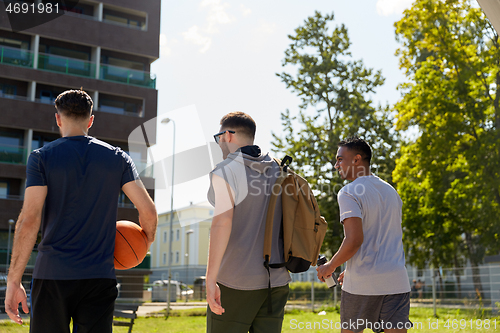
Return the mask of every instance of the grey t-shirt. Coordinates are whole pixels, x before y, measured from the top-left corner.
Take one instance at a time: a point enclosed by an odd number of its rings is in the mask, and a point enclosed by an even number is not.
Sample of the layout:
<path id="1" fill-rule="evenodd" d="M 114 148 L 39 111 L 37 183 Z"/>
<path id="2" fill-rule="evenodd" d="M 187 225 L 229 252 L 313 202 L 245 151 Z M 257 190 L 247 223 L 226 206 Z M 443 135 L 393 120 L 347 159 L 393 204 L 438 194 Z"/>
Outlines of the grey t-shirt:
<path id="1" fill-rule="evenodd" d="M 253 290 L 264 289 L 268 287 L 269 277 L 264 265 L 263 250 L 267 208 L 270 199 L 271 189 L 274 184 L 279 173 L 279 167 L 268 154 L 255 157 L 239 152 L 232 153 L 211 172 L 210 177 L 214 174 L 224 179 L 235 193 L 234 208 L 231 233 L 227 247 L 222 260 L 217 282 L 234 289 L 243 290 Z M 271 263 L 284 262 L 283 245 L 283 238 L 280 237 L 282 212 L 280 198 L 278 198 L 274 215 Z M 287 285 L 291 280 L 287 269 L 283 267 L 278 269 L 271 269 L 271 287 L 277 287 Z M 215 206 L 215 198 L 212 183 L 208 193 L 208 201 Z"/>
<path id="2" fill-rule="evenodd" d="M 358 217 L 362 219 L 363 235 L 363 243 L 354 256 L 346 262 L 346 267 L 343 285 L 342 289 L 352 294 L 365 295 L 384 295 L 404 293 L 410 291 L 409 281 L 405 265 L 405 256 L 403 248 L 401 223 L 402 219 L 402 202 L 397 192 L 391 185 L 374 175 L 358 177 L 356 180 L 342 188 L 338 195 L 341 222 L 350 217 Z"/>

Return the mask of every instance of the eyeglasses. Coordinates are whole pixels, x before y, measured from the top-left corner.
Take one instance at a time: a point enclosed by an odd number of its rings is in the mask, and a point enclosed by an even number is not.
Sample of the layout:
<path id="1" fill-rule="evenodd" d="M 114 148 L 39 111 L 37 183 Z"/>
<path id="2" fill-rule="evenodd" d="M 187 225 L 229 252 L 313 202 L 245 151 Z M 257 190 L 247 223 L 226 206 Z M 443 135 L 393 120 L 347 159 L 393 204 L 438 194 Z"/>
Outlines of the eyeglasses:
<path id="1" fill-rule="evenodd" d="M 220 136 L 227 132 L 234 134 L 236 132 L 231 130 L 226 130 L 224 131 L 223 131 L 214 135 L 214 139 L 217 144 L 219 144 L 220 140 Z"/>

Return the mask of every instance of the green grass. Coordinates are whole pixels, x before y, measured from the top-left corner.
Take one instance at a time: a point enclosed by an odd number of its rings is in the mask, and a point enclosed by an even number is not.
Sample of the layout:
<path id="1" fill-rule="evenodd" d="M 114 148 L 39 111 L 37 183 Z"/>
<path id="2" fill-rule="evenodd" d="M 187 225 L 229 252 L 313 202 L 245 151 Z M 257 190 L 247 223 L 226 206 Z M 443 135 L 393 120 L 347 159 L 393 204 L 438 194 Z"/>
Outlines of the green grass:
<path id="1" fill-rule="evenodd" d="M 434 318 L 432 309 L 426 308 L 412 308 L 410 318 L 416 326 L 408 332 L 429 333 L 443 332 L 450 333 L 459 333 L 500 332 L 500 316 L 492 317 L 490 313 L 477 310 L 443 309 L 438 309 L 438 319 Z M 169 333 L 200 333 L 205 332 L 206 324 L 205 309 L 200 309 L 193 310 L 173 311 L 171 317 L 166 320 L 162 317 L 138 318 L 134 324 L 133 333 L 152 333 L 156 332 Z M 333 308 L 319 308 L 316 313 L 296 310 L 288 311 L 284 317 L 282 333 L 290 333 L 300 331 L 315 333 L 334 332 L 340 332 L 334 325 L 340 321 L 338 311 Z M 0 323 L 0 333 L 26 333 L 30 331 L 28 325 L 21 326 L 5 321 Z M 120 333 L 128 332 L 126 327 L 115 327 L 113 332 Z M 486 319 L 490 320 L 490 329 L 485 329 L 484 324 Z M 317 314 L 322 310 L 326 310 L 326 315 Z M 458 327 L 453 329 L 453 319 Z M 449 319 L 449 328 L 444 326 Z M 460 328 L 460 321 L 464 324 L 464 328 Z M 482 328 L 478 327 L 479 323 L 483 324 Z M 368 328 L 365 332 L 372 332 Z M 439 320 L 436 328 L 436 320 Z M 496 330 L 494 325 L 496 319 Z"/>

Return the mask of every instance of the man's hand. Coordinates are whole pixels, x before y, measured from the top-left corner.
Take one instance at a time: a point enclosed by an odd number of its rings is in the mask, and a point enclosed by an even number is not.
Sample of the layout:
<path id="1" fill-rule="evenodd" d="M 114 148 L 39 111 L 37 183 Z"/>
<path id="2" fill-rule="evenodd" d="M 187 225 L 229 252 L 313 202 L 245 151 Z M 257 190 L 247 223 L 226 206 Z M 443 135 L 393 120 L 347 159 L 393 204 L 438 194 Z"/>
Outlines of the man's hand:
<path id="1" fill-rule="evenodd" d="M 337 279 L 340 285 L 343 285 L 343 281 L 345 273 L 345 270 L 343 271 L 339 274 L 338 279 Z"/>
<path id="2" fill-rule="evenodd" d="M 318 278 L 321 282 L 325 282 L 325 279 L 329 278 L 335 270 L 337 268 L 332 266 L 332 261 L 330 260 L 329 262 L 316 268 L 317 272 L 317 276 Z"/>
<path id="3" fill-rule="evenodd" d="M 345 237 L 339 249 L 328 263 L 316 268 L 319 281 L 325 282 L 325 279 L 331 276 L 335 269 L 353 257 L 362 245 L 364 238 L 362 223 L 362 219 L 358 217 L 351 217 L 343 220 Z M 343 278 L 345 273 L 341 273 L 341 277 L 339 277 L 339 283 Z"/>
<path id="4" fill-rule="evenodd" d="M 221 305 L 221 294 L 219 286 L 215 283 L 207 283 L 207 301 L 211 311 L 216 314 L 220 315 L 225 312 L 225 310 Z"/>
<path id="5" fill-rule="evenodd" d="M 10 319 L 19 324 L 23 323 L 22 319 L 20 316 L 18 308 L 19 303 L 21 303 L 23 311 L 26 315 L 29 311 L 27 303 L 27 298 L 25 290 L 22 284 L 8 284 L 7 286 L 5 302 L 5 309 Z"/>
<path id="6" fill-rule="evenodd" d="M 25 191 L 23 206 L 21 213 L 16 224 L 12 254 L 11 265 L 10 264 L 7 280 L 7 286 L 5 302 L 5 309 L 11 320 L 22 325 L 22 320 L 19 314 L 18 306 L 21 302 L 24 313 L 28 313 L 27 299 L 25 290 L 21 283 L 24 271 L 36 241 L 38 232 L 40 228 L 43 207 L 47 193 L 47 186 L 29 186 Z"/>
<path id="7" fill-rule="evenodd" d="M 149 194 L 140 180 L 134 180 L 136 181 L 131 181 L 122 186 L 123 191 L 136 207 L 139 213 L 139 222 L 148 239 L 148 250 L 154 241 L 157 229 L 158 217 L 155 205 Z"/>

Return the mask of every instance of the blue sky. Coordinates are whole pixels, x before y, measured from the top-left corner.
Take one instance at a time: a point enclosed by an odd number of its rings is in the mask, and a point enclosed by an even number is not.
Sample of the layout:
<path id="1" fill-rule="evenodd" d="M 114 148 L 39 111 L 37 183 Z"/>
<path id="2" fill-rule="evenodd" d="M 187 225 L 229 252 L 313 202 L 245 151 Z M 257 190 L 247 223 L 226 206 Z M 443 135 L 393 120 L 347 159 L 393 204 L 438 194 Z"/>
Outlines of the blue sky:
<path id="1" fill-rule="evenodd" d="M 352 59 L 362 59 L 367 67 L 381 70 L 386 82 L 372 98 L 376 104 L 394 104 L 401 96 L 395 87 L 406 80 L 394 54 L 399 45 L 395 40 L 394 23 L 402 17 L 402 12 L 411 5 L 411 0 L 390 0 L 312 1 L 284 0 L 262 1 L 195 0 L 172 1 L 162 1 L 161 17 L 160 58 L 153 63 L 151 71 L 157 75 L 158 103 L 158 120 L 169 117 L 176 121 L 176 153 L 197 147 L 213 140 L 212 135 L 218 131 L 220 118 L 231 111 L 242 111 L 251 115 L 257 123 L 256 144 L 260 145 L 263 151 L 271 151 L 272 132 L 280 135 L 281 131 L 280 113 L 288 109 L 295 115 L 298 110 L 299 100 L 274 73 L 283 71 L 281 63 L 290 40 L 287 36 L 317 10 L 323 13 L 335 13 L 335 25 L 345 24 L 350 35 Z M 174 207 L 178 208 L 205 200 L 209 183 L 207 176 L 174 187 Z M 158 125 L 157 145 L 154 149 L 155 159 L 167 157 L 172 154 L 172 125 Z M 170 188 L 156 190 L 156 204 L 160 213 L 170 210 Z"/>

